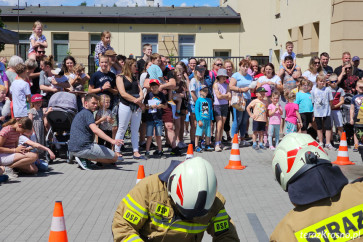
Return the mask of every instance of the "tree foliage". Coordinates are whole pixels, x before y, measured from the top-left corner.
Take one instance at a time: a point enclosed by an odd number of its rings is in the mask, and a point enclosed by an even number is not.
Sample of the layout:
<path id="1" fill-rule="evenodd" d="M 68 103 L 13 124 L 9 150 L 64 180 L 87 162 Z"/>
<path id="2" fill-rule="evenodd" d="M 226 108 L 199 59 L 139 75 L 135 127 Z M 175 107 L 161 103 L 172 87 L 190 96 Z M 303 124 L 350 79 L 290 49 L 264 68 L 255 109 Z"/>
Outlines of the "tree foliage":
<path id="1" fill-rule="evenodd" d="M 79 6 L 87 6 L 87 2 L 85 1 L 83 2 L 81 2 Z"/>

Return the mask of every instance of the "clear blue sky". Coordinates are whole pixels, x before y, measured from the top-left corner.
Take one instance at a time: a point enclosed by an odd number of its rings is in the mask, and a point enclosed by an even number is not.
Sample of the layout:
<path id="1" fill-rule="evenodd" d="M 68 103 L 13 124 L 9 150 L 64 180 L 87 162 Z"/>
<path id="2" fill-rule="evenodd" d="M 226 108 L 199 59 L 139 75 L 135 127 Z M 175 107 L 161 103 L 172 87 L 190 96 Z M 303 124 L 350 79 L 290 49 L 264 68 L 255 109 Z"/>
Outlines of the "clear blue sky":
<path id="1" fill-rule="evenodd" d="M 199 1 L 191 0 L 153 0 L 157 3 L 160 3 L 161 6 L 169 6 L 174 5 L 178 7 L 179 6 L 219 6 L 219 0 L 197 0 Z M 76 6 L 85 0 L 19 0 L 21 6 L 25 6 L 26 1 L 28 5 L 32 5 L 34 6 L 39 4 L 44 5 L 57 6 L 61 5 L 68 6 Z M 115 3 L 119 6 L 125 5 L 133 6 L 137 3 L 140 6 L 144 5 L 146 0 L 86 0 L 88 6 L 92 6 L 95 4 L 99 5 L 101 4 L 111 6 Z M 18 0 L 0 0 L 0 5 L 9 5 L 13 6 L 17 5 Z"/>

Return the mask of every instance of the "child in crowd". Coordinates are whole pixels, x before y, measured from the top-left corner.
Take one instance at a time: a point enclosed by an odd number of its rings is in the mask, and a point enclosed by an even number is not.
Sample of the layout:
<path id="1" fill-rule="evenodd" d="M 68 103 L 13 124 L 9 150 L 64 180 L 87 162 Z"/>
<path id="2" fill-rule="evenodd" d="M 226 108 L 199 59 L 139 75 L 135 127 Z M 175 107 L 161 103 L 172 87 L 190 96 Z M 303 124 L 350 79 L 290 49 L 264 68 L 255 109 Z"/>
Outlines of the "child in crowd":
<path id="1" fill-rule="evenodd" d="M 38 155 L 27 151 L 31 150 L 22 145 L 18 145 L 19 138 L 21 134 L 28 131 L 32 133 L 32 121 L 28 117 L 24 117 L 19 119 L 14 118 L 5 123 L 0 133 L 0 166 L 5 166 L 5 170 L 4 174 L 8 175 L 10 179 L 11 178 L 15 178 L 18 176 L 13 170 L 13 168 L 17 168 L 21 172 L 32 174 L 36 174 L 38 170 L 34 163 L 38 159 Z"/>
<path id="2" fill-rule="evenodd" d="M 290 92 L 287 97 L 288 101 L 288 102 L 285 107 L 286 115 L 285 122 L 286 120 L 286 134 L 297 132 L 299 127 L 300 129 L 302 125 L 302 121 L 301 116 L 299 112 L 299 108 L 298 104 L 294 103 L 294 102 L 296 98 L 296 94 L 292 92 Z"/>
<path id="3" fill-rule="evenodd" d="M 2 128 L 2 124 L 7 121 L 10 117 L 10 104 L 11 102 L 9 98 L 7 97 L 6 96 L 6 90 L 5 86 L 1 86 L 0 84 L 0 129 Z"/>
<path id="4" fill-rule="evenodd" d="M 147 70 L 150 79 L 158 79 L 160 83 L 164 82 L 163 77 L 163 73 L 160 67 L 161 62 L 161 58 L 159 54 L 155 53 L 153 53 L 150 57 L 150 62 L 151 60 L 152 64 Z"/>
<path id="5" fill-rule="evenodd" d="M 203 133 L 205 136 L 206 144 L 205 151 L 211 151 L 215 150 L 211 147 L 210 143 L 211 143 L 210 137 L 211 139 L 211 120 L 213 120 L 212 104 L 211 99 L 207 98 L 206 98 L 208 94 L 208 88 L 206 85 L 202 85 L 200 91 L 200 96 L 197 100 L 195 104 L 195 113 L 197 124 L 195 136 L 195 143 L 196 147 L 195 148 L 196 152 L 202 152 L 202 148 L 198 146 L 199 142 L 199 137 L 203 137 Z"/>
<path id="6" fill-rule="evenodd" d="M 152 154 L 159 158 L 163 157 L 162 144 L 161 138 L 162 132 L 163 123 L 162 118 L 163 109 L 167 108 L 167 103 L 165 95 L 159 91 L 160 82 L 156 79 L 151 79 L 149 83 L 151 91 L 146 96 L 144 100 L 144 104 L 146 105 L 146 109 L 148 110 L 146 114 L 147 126 L 146 133 L 147 139 L 145 156 L 148 160 L 150 156 L 150 148 L 153 136 L 155 131 L 155 136 L 158 149 Z"/>
<path id="7" fill-rule="evenodd" d="M 7 58 L 5 57 L 0 57 L 0 75 L 4 73 L 5 73 L 6 69 Z"/>
<path id="8" fill-rule="evenodd" d="M 280 60 L 281 64 L 280 67 L 279 76 L 281 76 L 283 75 L 286 70 L 290 76 L 291 75 L 292 75 L 294 70 L 297 69 L 301 71 L 301 69 L 300 68 L 296 66 L 296 55 L 293 51 L 294 46 L 292 42 L 291 41 L 287 41 L 285 47 L 286 45 L 286 52 L 283 53 Z M 286 68 L 285 61 L 284 61 L 286 56 L 291 56 L 293 59 L 293 66 L 290 70 Z M 291 73 L 288 72 L 292 71 L 291 72 Z"/>
<path id="9" fill-rule="evenodd" d="M 43 101 L 43 96 L 39 94 L 34 94 L 31 98 L 31 108 L 29 111 L 28 117 L 32 120 L 33 124 L 33 130 L 35 134 L 37 143 L 42 144 L 40 145 L 45 145 L 44 120 L 46 117 L 48 113 L 52 111 L 51 107 L 48 108 L 46 112 L 43 113 L 42 105 Z"/>
<path id="10" fill-rule="evenodd" d="M 49 82 L 52 83 L 52 79 L 55 79 L 56 82 L 60 84 L 60 83 L 64 83 L 68 82 L 68 79 L 66 75 L 64 75 L 64 71 L 60 68 L 56 68 L 56 69 L 51 71 L 51 73 L 55 76 L 49 77 L 48 78 Z M 55 85 L 51 84 L 51 87 L 54 88 L 58 89 L 58 91 L 64 91 L 64 87 L 61 85 Z"/>
<path id="11" fill-rule="evenodd" d="M 176 89 L 172 91 L 169 92 L 169 100 L 171 100 L 175 103 L 176 107 L 176 116 L 180 116 L 180 111 L 183 99 L 185 97 L 187 89 L 183 70 L 179 68 L 176 68 L 175 71 Z"/>
<path id="12" fill-rule="evenodd" d="M 28 149 L 31 148 L 29 151 L 36 153 L 38 153 L 40 149 L 41 150 L 47 152 L 48 152 L 50 160 L 55 160 L 55 156 L 53 152 L 48 148 L 31 139 L 33 131 L 27 130 L 19 137 L 19 145 L 21 145 L 27 147 Z M 34 164 L 38 169 L 39 171 L 44 172 L 49 171 L 48 164 L 48 163 L 43 160 L 39 159 L 37 159 L 34 163 Z"/>
<path id="13" fill-rule="evenodd" d="M 356 85 L 357 95 L 353 96 L 352 101 L 351 99 L 350 114 L 350 124 L 355 126 L 354 127 L 354 147 L 353 152 L 358 152 L 359 141 L 360 142 L 362 142 L 363 124 L 363 79 L 362 79 L 358 81 Z"/>
<path id="14" fill-rule="evenodd" d="M 72 76 L 73 83 L 70 83 L 72 91 L 84 91 L 84 86 L 86 82 L 90 79 L 89 75 L 85 73 L 85 68 L 82 64 L 78 63 L 80 64 L 76 64 L 74 68 L 75 73 L 76 74 Z"/>
<path id="15" fill-rule="evenodd" d="M 95 124 L 98 125 L 101 130 L 110 137 L 112 137 L 112 124 L 114 120 L 110 108 L 110 97 L 104 94 L 100 96 L 100 107 L 96 114 L 95 120 Z M 98 144 L 103 145 L 110 149 L 112 148 L 112 144 L 106 141 L 99 137 L 98 138 Z"/>
<path id="16" fill-rule="evenodd" d="M 246 109 L 250 117 L 252 117 L 253 121 L 253 149 L 258 150 L 259 148 L 262 149 L 266 149 L 266 148 L 263 143 L 263 137 L 265 130 L 266 132 L 267 115 L 267 111 L 268 103 L 266 99 L 265 101 L 265 95 L 266 91 L 264 87 L 258 87 L 256 91 L 256 94 L 257 98 L 252 101 L 251 102 L 247 107 Z M 257 136 L 259 136 L 259 145 L 257 145 Z M 251 109 L 253 109 L 253 113 L 251 113 Z"/>
<path id="17" fill-rule="evenodd" d="M 317 127 L 317 131 L 319 140 L 319 145 L 324 147 L 323 138 L 323 126 L 326 131 L 325 135 L 326 139 L 326 143 L 325 148 L 330 150 L 334 148 L 331 144 L 331 117 L 330 119 L 331 112 L 331 108 L 333 100 L 332 94 L 329 88 L 326 87 L 326 78 L 323 74 L 319 74 L 316 79 L 316 87 L 312 91 L 312 100 L 314 104 L 314 116 Z"/>
<path id="18" fill-rule="evenodd" d="M 306 78 L 300 76 L 300 78 L 299 76 L 296 80 L 296 87 L 290 91 L 296 94 L 300 91 L 302 81 L 307 79 L 304 79 Z M 285 96 L 288 96 L 288 92 L 287 95 Z"/>
<path id="19" fill-rule="evenodd" d="M 281 116 L 283 112 L 283 111 L 279 103 L 280 96 L 280 92 L 276 91 L 274 91 L 272 95 L 272 103 L 268 105 L 269 126 L 268 127 L 268 141 L 270 150 L 275 150 L 279 142 L 279 137 L 281 121 L 282 120 Z M 272 139 L 274 135 L 275 137 L 275 146 L 273 146 Z"/>
<path id="20" fill-rule="evenodd" d="M 96 65 L 99 66 L 99 62 L 101 54 L 102 55 L 104 55 L 107 50 L 112 50 L 114 49 L 110 46 L 111 38 L 111 33 L 108 31 L 103 31 L 101 34 L 101 41 L 98 42 L 95 48 L 95 57 L 94 55 Z"/>
<path id="21" fill-rule="evenodd" d="M 296 94 L 296 98 L 295 102 L 299 107 L 299 112 L 301 116 L 302 123 L 301 132 L 303 133 L 307 133 L 307 130 L 310 124 L 312 123 L 313 119 L 313 106 L 311 94 L 310 92 L 312 88 L 312 82 L 306 79 L 301 79 L 301 84 L 299 89 L 300 91 Z"/>
<path id="22" fill-rule="evenodd" d="M 341 137 L 343 130 L 343 118 L 341 110 L 341 107 L 344 103 L 344 99 L 345 93 L 343 89 L 337 85 L 338 77 L 335 73 L 332 73 L 329 77 L 328 79 L 329 83 L 328 82 L 329 86 L 328 88 L 331 92 L 333 97 L 333 101 L 331 109 L 331 116 L 332 124 L 334 124 L 338 133 L 339 137 Z"/>
<path id="23" fill-rule="evenodd" d="M 42 33 L 43 26 L 41 22 L 37 21 L 33 23 L 33 33 L 30 37 L 29 39 L 30 41 L 30 47 L 28 53 L 28 58 L 36 60 L 36 55 L 35 48 L 41 46 L 45 48 L 49 47 L 48 46 L 46 38 Z"/>
<path id="24" fill-rule="evenodd" d="M 30 88 L 29 84 L 25 81 L 28 78 L 27 71 L 25 64 L 19 63 L 14 68 L 17 75 L 18 75 L 11 85 L 10 90 L 11 96 L 12 94 L 13 106 L 13 113 L 15 118 L 20 118 L 29 116 L 28 115 L 27 101 L 28 102 L 30 102 L 31 94 Z"/>
<path id="25" fill-rule="evenodd" d="M 213 86 L 214 100 L 214 115 L 216 122 L 215 148 L 215 151 L 219 152 L 222 151 L 222 139 L 224 124 L 229 114 L 229 101 L 231 98 L 231 94 L 229 86 L 226 82 L 228 78 L 226 69 L 219 69 L 217 75 L 216 80 Z"/>

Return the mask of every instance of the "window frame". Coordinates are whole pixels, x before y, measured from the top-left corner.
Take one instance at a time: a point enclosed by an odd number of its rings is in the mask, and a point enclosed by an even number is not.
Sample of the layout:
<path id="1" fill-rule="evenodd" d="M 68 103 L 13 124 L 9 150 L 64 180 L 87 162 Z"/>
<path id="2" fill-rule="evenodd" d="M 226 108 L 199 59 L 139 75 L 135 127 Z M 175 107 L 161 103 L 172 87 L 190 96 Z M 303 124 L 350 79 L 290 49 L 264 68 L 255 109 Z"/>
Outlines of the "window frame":
<path id="1" fill-rule="evenodd" d="M 67 45 L 67 52 L 69 51 L 69 33 L 60 33 L 56 32 L 58 33 L 52 33 L 52 44 L 54 56 L 54 61 L 59 62 L 63 61 L 63 59 L 59 60 L 58 59 L 59 55 L 58 52 L 56 56 L 56 45 Z M 60 34 L 66 35 L 64 34 L 68 35 L 68 40 L 55 40 L 55 35 L 59 35 L 57 34 L 61 35 Z M 67 53 L 66 54 L 65 56 L 67 56 Z"/>
<path id="2" fill-rule="evenodd" d="M 92 45 L 95 45 L 95 48 L 97 44 L 101 39 L 101 37 L 99 33 L 90 33 L 89 44 L 89 51 L 90 55 L 94 56 L 93 55 L 94 53 L 92 51 Z M 99 38 L 99 40 L 92 40 L 92 36 L 98 36 Z"/>
<path id="3" fill-rule="evenodd" d="M 29 39 L 32 34 L 31 32 L 21 32 L 23 33 L 19 33 L 19 46 L 18 48 L 19 52 L 19 56 L 25 60 L 28 59 L 28 52 L 30 48 L 30 43 Z M 21 46 L 25 46 L 25 55 L 24 57 L 21 53 L 20 54 Z M 28 38 L 26 39 L 22 39 L 21 40 L 20 35 L 27 35 L 29 34 Z"/>
<path id="4" fill-rule="evenodd" d="M 178 48 L 179 56 L 182 57 L 187 57 L 189 58 L 195 56 L 195 45 L 196 35 L 194 34 L 180 34 L 178 37 Z M 181 50 L 181 46 L 193 46 L 193 52 L 191 56 L 183 56 L 180 51 Z M 193 36 L 194 43 L 193 41 L 193 43 L 189 43 L 187 42 L 183 43 L 180 38 L 185 36 Z"/>

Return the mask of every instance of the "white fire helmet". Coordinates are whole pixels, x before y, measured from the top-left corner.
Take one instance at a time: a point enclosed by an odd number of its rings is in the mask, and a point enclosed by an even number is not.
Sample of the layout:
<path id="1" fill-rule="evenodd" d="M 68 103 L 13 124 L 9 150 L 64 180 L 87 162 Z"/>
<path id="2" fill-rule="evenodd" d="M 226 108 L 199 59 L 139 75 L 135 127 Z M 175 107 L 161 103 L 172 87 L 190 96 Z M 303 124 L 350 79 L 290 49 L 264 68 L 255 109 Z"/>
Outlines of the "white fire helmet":
<path id="1" fill-rule="evenodd" d="M 291 133 L 284 137 L 276 149 L 273 158 L 272 164 L 273 174 L 275 175 L 276 179 L 284 190 L 287 191 L 288 189 L 288 184 L 295 180 L 301 175 L 308 170 L 318 165 L 322 164 L 331 163 L 329 158 L 327 154 L 317 141 L 313 139 L 310 135 L 306 134 L 298 133 Z"/>
<path id="2" fill-rule="evenodd" d="M 191 219 L 195 217 L 200 217 L 206 215 L 211 207 L 215 199 L 217 188 L 217 180 L 213 169 L 209 162 L 200 157 L 197 157 L 186 160 L 175 168 L 170 175 L 167 184 L 169 197 L 171 197 L 181 215 L 187 219 Z"/>

